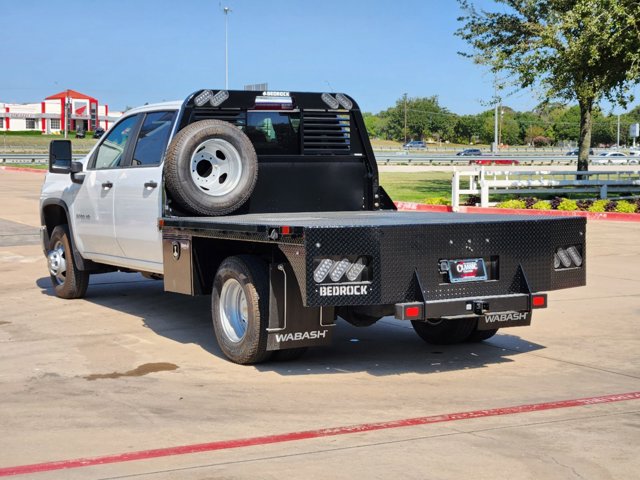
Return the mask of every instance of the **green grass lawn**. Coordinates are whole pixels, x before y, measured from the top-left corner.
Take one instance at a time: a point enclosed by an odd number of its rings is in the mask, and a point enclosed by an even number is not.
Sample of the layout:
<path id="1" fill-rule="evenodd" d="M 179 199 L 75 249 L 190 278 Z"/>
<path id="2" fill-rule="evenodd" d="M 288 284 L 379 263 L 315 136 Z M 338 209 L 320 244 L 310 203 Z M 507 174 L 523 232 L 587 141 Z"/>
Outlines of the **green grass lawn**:
<path id="1" fill-rule="evenodd" d="M 64 135 L 4 135 L 0 133 L 0 151 L 6 152 L 27 153 L 47 153 L 51 140 L 55 140 L 64 139 Z M 87 153 L 98 140 L 92 138 L 76 139 L 74 135 L 69 135 L 69 140 L 71 140 L 74 153 Z"/>
<path id="2" fill-rule="evenodd" d="M 451 198 L 451 189 L 452 173 L 448 172 L 416 172 L 408 173 L 386 172 L 380 172 L 380 183 L 391 198 L 395 201 L 423 202 L 427 198 L 443 197 L 449 199 Z"/>
<path id="3" fill-rule="evenodd" d="M 451 195 L 451 182 L 452 174 L 448 172 L 422 172 L 406 173 L 384 172 L 380 174 L 380 182 L 392 199 L 396 201 L 401 201 L 422 202 L 428 198 L 442 197 L 450 199 Z M 3 164 L 7 166 L 25 167 L 39 169 L 47 169 L 47 164 L 38 164 L 29 163 L 25 164 Z"/>

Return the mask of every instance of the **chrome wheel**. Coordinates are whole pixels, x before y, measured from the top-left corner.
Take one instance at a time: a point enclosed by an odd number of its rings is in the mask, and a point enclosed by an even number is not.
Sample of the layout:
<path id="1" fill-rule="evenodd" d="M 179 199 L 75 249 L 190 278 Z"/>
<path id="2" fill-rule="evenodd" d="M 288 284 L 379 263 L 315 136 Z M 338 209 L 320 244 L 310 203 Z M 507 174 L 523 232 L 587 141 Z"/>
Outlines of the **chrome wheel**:
<path id="1" fill-rule="evenodd" d="M 55 244 L 53 249 L 49 252 L 47 256 L 49 271 L 56 284 L 60 285 L 64 284 L 66 277 L 67 266 L 64 246 L 61 241 L 57 241 Z"/>
<path id="2" fill-rule="evenodd" d="M 207 195 L 216 197 L 226 195 L 233 191 L 238 185 L 242 175 L 242 164 L 239 152 L 233 145 L 225 140 L 214 138 L 205 141 L 197 147 L 191 159 L 191 178 L 196 186 Z"/>
<path id="3" fill-rule="evenodd" d="M 220 294 L 219 313 L 224 333 L 231 342 L 236 343 L 240 342 L 246 334 L 248 321 L 248 308 L 246 296 L 243 287 L 237 280 L 230 278 L 224 284 Z"/>

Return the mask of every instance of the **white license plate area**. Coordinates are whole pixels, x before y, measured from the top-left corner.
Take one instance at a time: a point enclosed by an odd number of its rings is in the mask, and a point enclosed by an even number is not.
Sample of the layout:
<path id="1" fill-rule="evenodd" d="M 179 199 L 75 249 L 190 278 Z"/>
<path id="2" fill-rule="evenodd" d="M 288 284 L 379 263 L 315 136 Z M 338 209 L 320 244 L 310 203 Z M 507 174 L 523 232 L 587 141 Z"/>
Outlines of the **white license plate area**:
<path id="1" fill-rule="evenodd" d="M 481 281 L 486 281 L 488 278 L 487 271 L 484 259 L 480 258 L 473 258 L 469 259 L 448 260 L 448 267 L 449 281 L 452 283 L 457 283 Z"/>

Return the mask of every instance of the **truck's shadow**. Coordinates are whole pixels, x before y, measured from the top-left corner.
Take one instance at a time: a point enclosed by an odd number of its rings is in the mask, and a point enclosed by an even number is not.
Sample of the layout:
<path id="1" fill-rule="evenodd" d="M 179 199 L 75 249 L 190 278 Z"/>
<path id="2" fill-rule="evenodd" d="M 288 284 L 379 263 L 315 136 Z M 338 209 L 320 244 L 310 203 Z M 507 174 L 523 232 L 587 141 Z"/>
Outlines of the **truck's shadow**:
<path id="1" fill-rule="evenodd" d="M 387 318 L 368 328 L 356 328 L 339 319 L 332 347 L 312 348 L 300 359 L 288 362 L 271 362 L 247 368 L 273 372 L 283 375 L 303 375 L 365 372 L 376 376 L 395 375 L 405 373 L 434 373 L 485 367 L 489 365 L 515 361 L 510 357 L 544 348 L 510 333 L 525 333 L 526 329 L 512 329 L 483 343 L 448 346 L 435 346 L 424 343 L 414 332 L 410 324 Z M 125 274 L 106 274 L 93 277 L 85 301 L 106 307 L 141 319 L 143 326 L 151 329 L 156 333 L 177 342 L 196 345 L 222 360 L 227 360 L 218 347 L 213 334 L 210 316 L 210 300 L 208 296 L 192 297 L 164 292 L 162 282 L 145 279 L 139 275 Z M 43 294 L 53 295 L 50 279 L 46 277 L 36 281 Z"/>

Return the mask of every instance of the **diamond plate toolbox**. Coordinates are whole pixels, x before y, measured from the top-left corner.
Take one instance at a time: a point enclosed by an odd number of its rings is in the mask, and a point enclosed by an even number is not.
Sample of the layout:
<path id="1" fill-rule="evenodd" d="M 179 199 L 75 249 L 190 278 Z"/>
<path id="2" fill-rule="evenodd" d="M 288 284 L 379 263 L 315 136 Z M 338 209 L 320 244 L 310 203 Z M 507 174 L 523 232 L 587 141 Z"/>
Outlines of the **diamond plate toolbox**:
<path id="1" fill-rule="evenodd" d="M 306 279 L 306 306 L 385 305 L 422 300 L 433 301 L 472 297 L 476 298 L 521 293 L 526 289 L 533 293 L 584 285 L 586 277 L 586 259 L 579 268 L 554 269 L 554 253 L 556 249 L 576 245 L 586 258 L 585 236 L 586 220 L 582 218 L 518 218 L 508 219 L 482 215 L 446 216 L 442 221 L 406 224 L 340 225 L 305 226 L 304 235 L 305 262 L 291 262 L 303 291 L 302 279 Z M 314 279 L 314 271 L 320 258 L 365 257 L 369 259 L 367 282 L 360 283 L 367 288 L 339 288 L 323 289 Z M 487 280 L 458 283 L 451 283 L 439 267 L 441 260 L 484 258 L 491 272 Z M 354 284 L 337 282 L 337 286 Z"/>

